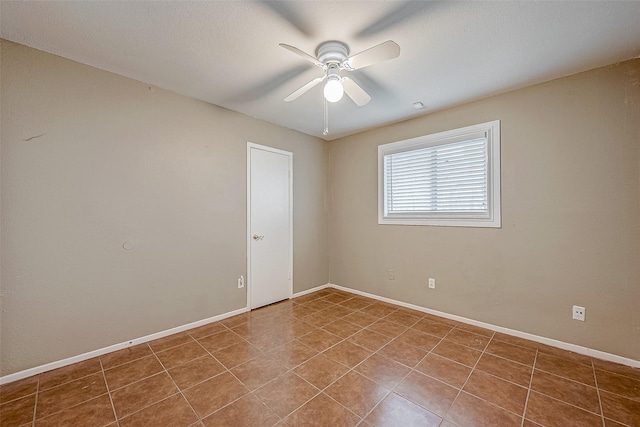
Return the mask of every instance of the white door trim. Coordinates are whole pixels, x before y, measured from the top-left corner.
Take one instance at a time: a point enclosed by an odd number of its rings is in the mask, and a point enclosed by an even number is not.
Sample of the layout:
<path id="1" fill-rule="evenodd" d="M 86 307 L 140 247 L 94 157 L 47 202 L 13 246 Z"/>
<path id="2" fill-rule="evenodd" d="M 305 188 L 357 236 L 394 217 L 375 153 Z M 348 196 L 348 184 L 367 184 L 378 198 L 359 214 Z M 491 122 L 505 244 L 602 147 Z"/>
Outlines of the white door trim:
<path id="1" fill-rule="evenodd" d="M 293 294 L 293 153 L 286 151 L 254 143 L 247 141 L 247 210 L 246 214 L 247 224 L 246 228 L 247 232 L 246 238 L 247 258 L 247 278 L 245 286 L 246 292 L 247 309 L 251 311 L 251 299 L 252 273 L 251 268 L 251 169 L 251 149 L 258 149 L 287 156 L 289 165 L 289 237 L 289 299 Z"/>

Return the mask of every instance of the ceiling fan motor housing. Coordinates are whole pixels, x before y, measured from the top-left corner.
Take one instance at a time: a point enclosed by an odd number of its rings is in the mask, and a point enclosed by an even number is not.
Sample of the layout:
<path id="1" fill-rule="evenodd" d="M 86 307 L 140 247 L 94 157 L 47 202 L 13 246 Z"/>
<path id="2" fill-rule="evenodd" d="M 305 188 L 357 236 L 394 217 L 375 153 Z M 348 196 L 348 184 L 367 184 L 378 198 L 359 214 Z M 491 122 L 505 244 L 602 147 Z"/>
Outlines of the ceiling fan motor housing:
<path id="1" fill-rule="evenodd" d="M 318 60 L 327 66 L 332 63 L 342 64 L 344 62 L 348 59 L 349 50 L 347 46 L 343 43 L 336 41 L 328 41 L 319 45 L 316 51 L 317 57 Z"/>

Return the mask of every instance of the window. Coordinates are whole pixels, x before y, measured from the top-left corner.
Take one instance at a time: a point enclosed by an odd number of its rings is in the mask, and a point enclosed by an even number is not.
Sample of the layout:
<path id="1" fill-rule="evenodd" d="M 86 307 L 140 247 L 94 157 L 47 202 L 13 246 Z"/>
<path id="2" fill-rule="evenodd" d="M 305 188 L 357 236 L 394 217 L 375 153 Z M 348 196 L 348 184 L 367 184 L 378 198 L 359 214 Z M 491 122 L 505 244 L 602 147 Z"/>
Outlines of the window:
<path id="1" fill-rule="evenodd" d="M 378 146 L 378 186 L 379 224 L 428 225 L 478 227 L 501 227 L 500 206 L 500 120 Z"/>

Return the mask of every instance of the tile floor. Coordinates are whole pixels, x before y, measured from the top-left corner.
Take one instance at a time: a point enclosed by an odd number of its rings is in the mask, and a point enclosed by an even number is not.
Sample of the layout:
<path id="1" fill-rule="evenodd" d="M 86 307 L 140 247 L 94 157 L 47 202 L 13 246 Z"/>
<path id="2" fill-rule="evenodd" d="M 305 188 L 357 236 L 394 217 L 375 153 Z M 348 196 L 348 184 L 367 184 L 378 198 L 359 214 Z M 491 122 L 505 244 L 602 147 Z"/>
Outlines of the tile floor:
<path id="1" fill-rule="evenodd" d="M 0 426 L 8 426 L 268 426 L 527 426 L 640 426 L 640 370 L 599 360 L 332 289 L 327 289 L 171 336 L 11 383 L 0 387 Z"/>

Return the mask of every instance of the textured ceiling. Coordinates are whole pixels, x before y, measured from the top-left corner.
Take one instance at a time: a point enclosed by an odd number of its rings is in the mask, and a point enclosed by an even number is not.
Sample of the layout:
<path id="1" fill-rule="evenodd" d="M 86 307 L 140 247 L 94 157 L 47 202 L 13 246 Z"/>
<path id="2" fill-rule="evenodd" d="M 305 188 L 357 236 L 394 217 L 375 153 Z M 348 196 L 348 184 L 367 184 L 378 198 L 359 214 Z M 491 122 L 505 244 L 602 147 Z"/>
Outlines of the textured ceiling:
<path id="1" fill-rule="evenodd" d="M 322 84 L 292 102 L 283 102 L 284 97 L 323 72 L 318 68 L 277 45 L 285 42 L 313 55 L 320 42 L 337 39 L 348 44 L 352 55 L 389 39 L 400 44 L 401 57 L 350 74 L 373 98 L 369 104 L 359 108 L 347 97 L 329 107 L 330 133 L 325 139 L 332 139 L 495 94 L 640 56 L 640 2 L 560 2 L 302 1 L 118 2 L 0 1 L 1 37 L 189 96 L 322 138 L 323 122 Z M 418 111 L 412 105 L 418 100 L 426 106 Z"/>

